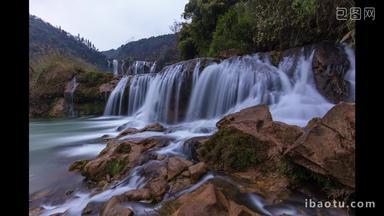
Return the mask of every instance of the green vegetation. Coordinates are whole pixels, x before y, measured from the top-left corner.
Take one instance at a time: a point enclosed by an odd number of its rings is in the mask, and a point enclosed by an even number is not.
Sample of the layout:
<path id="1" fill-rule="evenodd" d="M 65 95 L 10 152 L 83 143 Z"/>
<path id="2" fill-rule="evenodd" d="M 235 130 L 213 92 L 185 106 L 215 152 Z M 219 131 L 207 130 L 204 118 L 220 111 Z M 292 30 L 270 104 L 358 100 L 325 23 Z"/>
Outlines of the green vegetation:
<path id="1" fill-rule="evenodd" d="M 50 51 L 49 53 L 36 59 L 30 60 L 29 81 L 29 94 L 30 116 L 33 117 L 47 117 L 58 98 L 63 98 L 66 83 L 71 80 L 73 76 L 76 76 L 79 85 L 74 96 L 74 103 L 77 105 L 76 110 L 83 114 L 92 114 L 101 113 L 104 106 L 103 101 L 99 99 L 98 89 L 101 84 L 109 81 L 112 79 L 112 75 L 98 71 L 95 67 L 78 58 L 65 56 L 55 51 Z"/>
<path id="2" fill-rule="evenodd" d="M 99 52 L 92 43 L 88 40 L 79 36 L 81 35 L 74 36 L 65 31 L 59 27 L 55 27 L 48 23 L 35 16 L 31 15 L 29 17 L 29 57 L 34 60 L 49 53 L 53 50 L 63 55 L 69 56 L 81 59 L 86 62 L 97 66 L 99 70 L 107 70 L 107 65 L 106 56 Z"/>
<path id="3" fill-rule="evenodd" d="M 121 174 L 121 173 L 124 169 L 126 165 L 126 162 L 124 160 L 116 159 L 112 159 L 108 161 L 107 162 L 105 168 L 106 173 L 113 177 L 117 175 Z"/>
<path id="4" fill-rule="evenodd" d="M 250 167 L 256 165 L 266 159 L 267 156 L 266 153 L 267 144 L 262 142 L 258 140 L 252 136 L 233 129 L 222 129 L 215 133 L 210 140 L 202 144 L 197 150 L 198 153 L 203 159 L 206 163 L 216 169 L 223 170 L 231 169 L 233 170 L 240 171 Z"/>
<path id="5" fill-rule="evenodd" d="M 300 46 L 325 40 L 334 41 L 340 40 L 347 33 L 354 30 L 354 23 L 350 21 L 340 21 L 336 20 L 336 7 L 349 7 L 353 6 L 353 0 L 241 0 L 237 1 L 229 0 L 190 0 L 185 9 L 184 14 L 184 18 L 192 21 L 189 23 L 184 23 L 179 33 L 179 47 L 181 55 L 184 59 L 192 58 L 198 56 L 209 56 L 213 57 L 222 56 L 229 52 L 232 55 L 285 49 Z"/>
<path id="6" fill-rule="evenodd" d="M 292 185 L 301 187 L 304 185 L 308 184 L 316 187 L 325 193 L 329 198 L 341 200 L 339 199 L 346 199 L 344 200 L 350 199 L 353 195 L 353 191 L 348 189 L 344 186 L 339 183 L 335 180 L 329 177 L 313 172 L 309 170 L 304 167 L 294 164 L 286 158 L 284 158 L 278 168 L 281 173 L 289 177 Z"/>
<path id="7" fill-rule="evenodd" d="M 157 62 L 157 68 L 160 69 L 164 66 L 169 64 L 174 63 L 179 60 L 179 53 L 177 47 L 177 38 L 175 34 L 168 34 L 159 36 L 142 39 L 135 41 L 129 42 L 121 46 L 117 49 L 106 50 L 102 53 L 111 59 L 123 59 L 126 61 L 130 61 L 141 60 L 148 61 Z"/>

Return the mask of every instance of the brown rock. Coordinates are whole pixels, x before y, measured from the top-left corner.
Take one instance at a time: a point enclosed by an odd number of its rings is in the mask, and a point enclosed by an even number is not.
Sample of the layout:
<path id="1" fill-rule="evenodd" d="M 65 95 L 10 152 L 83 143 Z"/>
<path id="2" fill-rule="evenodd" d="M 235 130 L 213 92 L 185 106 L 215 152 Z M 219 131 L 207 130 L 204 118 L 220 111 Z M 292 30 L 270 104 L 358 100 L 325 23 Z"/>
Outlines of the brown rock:
<path id="1" fill-rule="evenodd" d="M 107 145 L 105 149 L 94 159 L 89 161 L 82 166 L 81 173 L 83 175 L 89 180 L 97 182 L 104 180 L 107 180 L 107 176 L 109 176 L 111 182 L 113 179 L 117 179 L 138 163 L 141 156 L 145 156 L 142 154 L 149 149 L 159 145 L 163 145 L 171 139 L 162 137 L 160 138 L 148 138 L 141 140 L 134 141 L 132 140 L 126 141 L 119 143 L 115 140 L 111 140 Z"/>
<path id="2" fill-rule="evenodd" d="M 157 200 L 161 200 L 161 198 L 165 193 L 168 186 L 168 183 L 166 179 L 164 178 L 159 177 L 151 180 L 144 186 L 145 188 L 149 189 L 151 197 L 155 198 Z"/>
<path id="3" fill-rule="evenodd" d="M 238 204 L 231 200 L 229 200 L 228 213 L 229 216 L 261 216 L 261 215 L 252 211 L 246 207 Z"/>
<path id="4" fill-rule="evenodd" d="M 53 117 L 60 117 L 65 115 L 65 99 L 63 98 L 58 99 L 56 102 L 55 102 L 53 106 L 49 112 L 49 115 Z"/>
<path id="5" fill-rule="evenodd" d="M 123 131 L 118 134 L 116 138 L 119 138 L 130 134 L 134 134 L 139 132 L 141 131 L 135 128 L 126 128 L 128 129 L 124 129 Z"/>
<path id="6" fill-rule="evenodd" d="M 204 162 L 200 162 L 196 164 L 191 166 L 188 168 L 191 178 L 192 181 L 194 182 L 198 180 L 205 172 L 206 174 L 207 169 L 206 164 Z"/>
<path id="7" fill-rule="evenodd" d="M 150 190 L 146 188 L 141 188 L 143 189 L 137 189 L 129 191 L 121 195 L 120 195 L 122 200 L 129 201 L 134 201 L 149 200 L 151 197 Z"/>
<path id="8" fill-rule="evenodd" d="M 44 208 L 42 207 L 38 207 L 30 209 L 29 210 L 29 216 L 38 216 L 42 214 L 44 210 Z"/>
<path id="9" fill-rule="evenodd" d="M 70 165 L 69 170 L 70 171 L 79 171 L 83 169 L 83 167 L 91 160 L 79 160 L 74 162 Z"/>
<path id="10" fill-rule="evenodd" d="M 148 131 L 161 132 L 165 131 L 167 129 L 164 126 L 158 123 L 154 123 L 154 124 L 147 125 L 147 126 L 140 130 L 140 132 Z"/>
<path id="11" fill-rule="evenodd" d="M 268 107 L 269 106 L 263 105 L 256 106 L 244 109 L 239 112 L 231 114 L 226 116 L 217 123 L 217 127 L 220 129 L 227 128 L 236 129 L 244 133 L 249 134 L 261 141 L 267 143 L 272 147 L 268 149 L 268 155 L 271 156 L 278 155 L 294 143 L 297 138 L 302 135 L 303 131 L 300 127 L 295 126 L 286 124 L 281 122 L 276 122 L 272 121 L 272 117 Z"/>
<path id="12" fill-rule="evenodd" d="M 331 102 L 336 103 L 349 100 L 350 95 L 350 87 L 348 82 L 344 78 L 350 66 L 348 58 L 341 45 L 336 45 L 329 43 L 321 43 L 317 45 L 313 58 L 312 67 L 317 90 Z"/>
<path id="13" fill-rule="evenodd" d="M 335 106 L 320 120 L 319 119 L 311 121 L 306 127 L 306 131 L 296 142 L 294 147 L 288 150 L 288 154 L 294 162 L 316 173 L 334 178 L 342 184 L 355 189 L 355 104 L 345 103 L 340 103 Z"/>
<path id="14" fill-rule="evenodd" d="M 133 211 L 128 208 L 123 207 L 120 203 L 122 202 L 118 199 L 118 198 L 114 196 L 107 202 L 105 204 L 102 209 L 100 213 L 100 216 L 133 216 Z"/>
<path id="15" fill-rule="evenodd" d="M 185 189 L 192 184 L 191 180 L 189 178 L 185 177 L 179 177 L 174 180 L 174 181 L 170 183 L 170 188 L 169 192 L 170 194 L 174 194 L 184 189 Z"/>
<path id="16" fill-rule="evenodd" d="M 194 163 L 178 157 L 170 157 L 168 161 L 168 178 L 166 179 L 170 180 L 176 176 L 177 175 L 178 175 Z"/>
<path id="17" fill-rule="evenodd" d="M 222 215 L 228 215 L 226 211 L 222 206 L 223 204 L 219 202 L 215 189 L 214 184 L 208 183 L 195 191 L 189 194 L 181 196 L 178 200 L 182 204 L 178 210 L 172 215 L 177 216 L 192 216 L 197 215 L 201 216 Z"/>

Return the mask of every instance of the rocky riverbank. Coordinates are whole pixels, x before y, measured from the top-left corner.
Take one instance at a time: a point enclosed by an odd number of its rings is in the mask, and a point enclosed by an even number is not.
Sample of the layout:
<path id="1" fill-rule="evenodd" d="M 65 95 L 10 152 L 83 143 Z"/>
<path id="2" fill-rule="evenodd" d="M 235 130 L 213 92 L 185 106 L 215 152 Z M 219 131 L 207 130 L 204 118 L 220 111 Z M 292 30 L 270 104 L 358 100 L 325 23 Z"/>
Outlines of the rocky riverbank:
<path id="1" fill-rule="evenodd" d="M 338 199 L 348 199 L 353 196 L 355 185 L 354 177 L 355 169 L 354 153 L 355 149 L 355 109 L 354 104 L 342 102 L 333 107 L 323 118 L 314 118 L 303 128 L 274 121 L 267 106 L 261 105 L 248 108 L 226 116 L 216 123 L 218 131 L 210 137 L 192 138 L 184 143 L 183 148 L 190 149 L 188 157 L 156 154 L 156 150 L 169 144 L 173 139 L 165 136 L 155 136 L 144 138 L 133 138 L 129 135 L 152 132 L 162 132 L 166 134 L 170 130 L 159 124 L 150 125 L 141 129 L 126 128 L 116 137 L 104 137 L 107 143 L 106 148 L 94 159 L 74 162 L 69 169 L 82 174 L 88 187 L 95 189 L 95 194 L 103 193 L 117 183 L 123 181 L 128 174 L 139 167 L 137 175 L 145 179 L 137 189 L 127 190 L 101 203 L 90 202 L 83 210 L 83 215 L 97 215 L 98 211 L 102 215 L 140 215 L 135 208 L 127 207 L 127 203 L 147 203 L 158 207 L 152 207 L 151 215 L 264 215 L 260 209 L 256 209 L 242 198 L 255 194 L 263 197 L 264 202 L 274 205 L 285 202 L 293 196 L 293 192 L 298 190 L 310 197 L 323 196 Z M 216 177 L 206 178 L 213 173 Z M 217 176 L 223 176 L 220 180 Z"/>

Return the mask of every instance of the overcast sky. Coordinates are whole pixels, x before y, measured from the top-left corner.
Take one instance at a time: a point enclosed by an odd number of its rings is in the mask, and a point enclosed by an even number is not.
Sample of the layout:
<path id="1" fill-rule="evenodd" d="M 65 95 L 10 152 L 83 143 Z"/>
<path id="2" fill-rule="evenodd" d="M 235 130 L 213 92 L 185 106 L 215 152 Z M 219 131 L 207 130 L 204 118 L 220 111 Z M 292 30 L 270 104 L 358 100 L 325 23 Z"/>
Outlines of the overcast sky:
<path id="1" fill-rule="evenodd" d="M 89 39 L 100 50 L 105 50 L 118 47 L 126 42 L 143 38 L 170 33 L 169 27 L 175 21 L 180 21 L 184 7 L 188 0 L 29 0 L 30 4 L 30 14 L 35 15 L 50 23 L 55 26 L 61 26 L 61 28 L 74 35 L 79 34 L 85 38 Z"/>

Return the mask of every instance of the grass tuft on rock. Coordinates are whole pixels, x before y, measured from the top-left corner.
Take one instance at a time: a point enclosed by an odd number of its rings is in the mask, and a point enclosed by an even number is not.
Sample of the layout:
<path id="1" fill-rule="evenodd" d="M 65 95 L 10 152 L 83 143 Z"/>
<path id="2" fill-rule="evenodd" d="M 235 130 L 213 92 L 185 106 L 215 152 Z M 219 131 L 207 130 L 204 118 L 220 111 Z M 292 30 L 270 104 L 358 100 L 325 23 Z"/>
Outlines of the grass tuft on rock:
<path id="1" fill-rule="evenodd" d="M 267 157 L 265 149 L 267 148 L 267 144 L 263 142 L 258 140 L 254 137 L 248 134 L 246 134 L 234 129 L 222 129 L 213 135 L 211 139 L 201 145 L 197 151 L 204 161 L 215 169 L 222 170 L 231 169 L 237 171 L 241 171 L 258 164 L 262 161 Z"/>
<path id="2" fill-rule="evenodd" d="M 107 162 L 105 167 L 106 173 L 113 177 L 120 174 L 124 169 L 126 164 L 124 160 L 116 159 L 112 159 Z"/>

